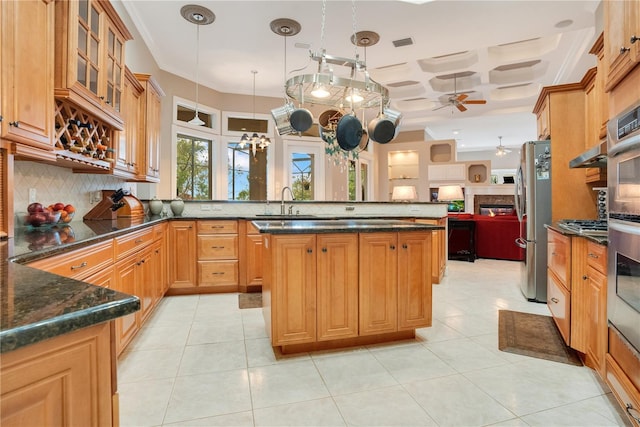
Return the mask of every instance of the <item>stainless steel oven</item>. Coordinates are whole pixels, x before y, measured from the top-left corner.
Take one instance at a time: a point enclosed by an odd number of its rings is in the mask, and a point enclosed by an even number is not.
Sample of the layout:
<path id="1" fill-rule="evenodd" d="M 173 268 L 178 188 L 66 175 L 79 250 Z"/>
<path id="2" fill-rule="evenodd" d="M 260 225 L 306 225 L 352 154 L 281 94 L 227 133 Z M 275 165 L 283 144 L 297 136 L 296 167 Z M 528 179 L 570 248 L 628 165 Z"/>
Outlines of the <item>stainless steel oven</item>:
<path id="1" fill-rule="evenodd" d="M 608 233 L 608 288 L 607 307 L 609 323 L 640 353 L 640 105 L 636 105 L 609 121 L 608 128 L 608 186 L 609 208 Z"/>

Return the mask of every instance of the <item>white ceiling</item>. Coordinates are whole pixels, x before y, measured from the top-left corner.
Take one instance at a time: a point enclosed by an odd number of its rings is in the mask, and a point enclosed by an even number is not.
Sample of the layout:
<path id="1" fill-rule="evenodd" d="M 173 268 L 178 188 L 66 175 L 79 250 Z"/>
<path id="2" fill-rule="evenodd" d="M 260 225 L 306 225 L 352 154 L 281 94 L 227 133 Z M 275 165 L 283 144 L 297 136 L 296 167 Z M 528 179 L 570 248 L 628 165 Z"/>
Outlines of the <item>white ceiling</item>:
<path id="1" fill-rule="evenodd" d="M 425 130 L 428 138 L 437 139 L 457 138 L 459 151 L 494 149 L 502 135 L 502 145 L 518 148 L 523 141 L 536 139 L 535 116 L 531 113 L 542 86 L 579 82 L 586 70 L 595 65 L 595 57 L 587 53 L 595 39 L 596 11 L 600 1 L 513 0 L 507 1 L 472 1 L 438 0 L 420 5 L 397 1 L 359 1 L 355 2 L 355 31 L 373 31 L 379 34 L 381 41 L 365 50 L 357 48 L 361 59 L 366 59 L 367 68 L 373 79 L 389 88 L 392 108 L 403 112 L 402 130 Z M 353 3 L 347 0 L 326 1 L 325 38 L 321 39 L 322 1 L 301 1 L 121 0 L 161 69 L 195 81 L 196 45 L 196 26 L 181 18 L 180 9 L 185 4 L 199 4 L 212 10 L 216 16 L 215 23 L 200 27 L 200 83 L 221 92 L 251 94 L 253 82 L 252 70 L 256 70 L 256 95 L 282 97 L 286 61 L 287 76 L 317 72 L 317 63 L 309 60 L 309 51 L 319 51 L 324 47 L 329 55 L 354 58 L 357 49 L 349 40 L 354 32 Z M 433 111 L 453 90 L 452 80 L 435 79 L 439 76 L 467 72 L 475 73 L 469 78 L 457 78 L 457 92 L 469 92 L 469 99 L 487 99 L 487 105 L 468 105 L 466 113 L 450 107 Z M 299 34 L 285 39 L 271 31 L 269 23 L 278 17 L 297 20 L 303 28 Z M 393 41 L 411 37 L 413 45 L 394 48 Z M 568 20 L 569 26 L 556 25 Z"/>

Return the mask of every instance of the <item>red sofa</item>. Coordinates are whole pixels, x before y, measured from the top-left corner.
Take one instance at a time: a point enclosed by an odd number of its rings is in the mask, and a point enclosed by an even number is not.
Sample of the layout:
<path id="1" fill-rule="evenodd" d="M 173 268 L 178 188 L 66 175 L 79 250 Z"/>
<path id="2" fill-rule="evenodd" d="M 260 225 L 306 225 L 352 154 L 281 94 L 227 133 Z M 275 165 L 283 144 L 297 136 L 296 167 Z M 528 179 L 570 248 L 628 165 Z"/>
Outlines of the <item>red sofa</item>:
<path id="1" fill-rule="evenodd" d="M 520 236 L 520 224 L 516 215 L 505 215 L 495 216 L 464 214 L 450 214 L 450 217 L 456 218 L 460 220 L 467 220 L 475 222 L 475 230 L 474 235 L 476 256 L 479 258 L 488 258 L 521 261 L 525 259 L 525 250 L 515 244 L 515 239 Z M 468 247 L 469 243 L 469 233 L 464 230 L 453 230 L 449 234 L 449 253 L 454 253 L 463 248 Z"/>

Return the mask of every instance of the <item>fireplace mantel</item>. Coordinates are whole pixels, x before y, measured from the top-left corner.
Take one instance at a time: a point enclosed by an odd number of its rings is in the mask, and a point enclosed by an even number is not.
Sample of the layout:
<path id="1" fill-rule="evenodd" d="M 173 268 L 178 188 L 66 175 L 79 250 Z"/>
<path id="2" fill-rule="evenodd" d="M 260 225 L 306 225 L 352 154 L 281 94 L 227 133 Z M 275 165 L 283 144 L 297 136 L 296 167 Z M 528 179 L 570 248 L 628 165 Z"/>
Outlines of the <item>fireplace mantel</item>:
<path id="1" fill-rule="evenodd" d="M 480 199 L 486 199 L 487 201 L 480 200 L 484 204 L 513 204 L 515 189 L 515 184 L 493 184 L 495 185 L 480 186 L 474 185 L 465 187 L 465 213 L 479 213 L 479 205 L 476 200 L 476 196 L 493 196 L 490 198 L 481 197 Z M 499 197 L 501 196 L 511 196 L 509 197 Z"/>

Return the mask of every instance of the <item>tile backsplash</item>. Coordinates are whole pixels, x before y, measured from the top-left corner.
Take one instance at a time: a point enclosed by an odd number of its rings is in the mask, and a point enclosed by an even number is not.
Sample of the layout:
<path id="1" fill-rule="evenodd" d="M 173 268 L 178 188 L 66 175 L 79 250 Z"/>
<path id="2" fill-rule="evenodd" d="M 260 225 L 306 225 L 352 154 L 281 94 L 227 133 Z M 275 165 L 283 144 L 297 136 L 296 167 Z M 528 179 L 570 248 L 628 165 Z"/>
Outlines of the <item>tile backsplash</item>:
<path id="1" fill-rule="evenodd" d="M 82 217 L 95 206 L 98 200 L 92 200 L 91 194 L 103 190 L 115 190 L 121 188 L 135 195 L 136 185 L 108 175 L 73 173 L 70 169 L 28 161 L 15 161 L 14 166 L 15 187 L 14 192 L 14 209 L 17 215 L 26 211 L 29 201 L 29 189 L 36 189 L 36 201 L 46 205 L 58 202 L 75 205 L 76 211 L 74 221 L 82 221 Z M 16 224 L 20 224 L 19 220 Z"/>

